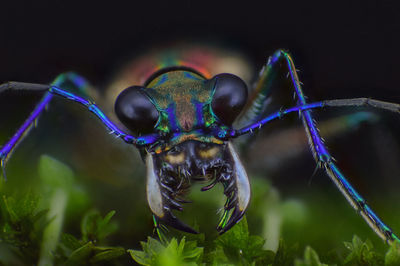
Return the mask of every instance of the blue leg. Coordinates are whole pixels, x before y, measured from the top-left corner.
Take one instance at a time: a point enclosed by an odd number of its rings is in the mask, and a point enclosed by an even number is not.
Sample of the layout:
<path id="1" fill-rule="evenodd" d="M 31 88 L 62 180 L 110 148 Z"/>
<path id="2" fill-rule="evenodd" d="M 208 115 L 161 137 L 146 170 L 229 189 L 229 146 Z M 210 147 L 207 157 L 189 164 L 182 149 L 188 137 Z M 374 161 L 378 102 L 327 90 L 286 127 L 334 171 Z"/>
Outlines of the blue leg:
<path id="1" fill-rule="evenodd" d="M 305 126 L 311 148 L 318 166 L 325 168 L 325 169 L 329 176 L 349 202 L 361 215 L 373 230 L 383 239 L 388 242 L 396 241 L 400 241 L 400 240 L 392 231 L 389 227 L 385 225 L 382 221 L 373 211 L 362 196 L 356 191 L 341 172 L 337 166 L 336 166 L 332 157 L 325 146 L 320 136 L 310 110 L 307 110 L 301 113 L 304 126 Z M 290 77 L 298 97 L 298 102 L 301 104 L 306 104 L 306 102 L 296 70 L 293 60 L 289 54 L 285 52 L 279 51 L 277 55 L 278 57 L 282 57 L 286 60 L 289 70 Z M 368 104 L 369 99 L 365 99 L 365 104 Z M 385 103 L 381 103 L 384 107 L 385 107 Z M 395 110 L 399 110 L 397 107 Z"/>
<path id="2" fill-rule="evenodd" d="M 380 237 L 388 242 L 396 241 L 400 241 L 388 226 L 386 226 L 367 204 L 363 198 L 351 185 L 335 164 L 332 157 L 325 146 L 320 136 L 314 120 L 311 114 L 311 110 L 307 109 L 299 111 L 308 137 L 311 150 L 318 166 L 325 169 L 329 176 L 350 203 L 361 215 L 369 225 Z M 287 66 L 289 70 L 288 74 L 292 82 L 297 98 L 297 102 L 299 106 L 307 106 L 304 93 L 302 92 L 301 86 L 293 60 L 289 54 L 283 51 L 279 50 L 269 59 L 269 64 L 275 64 L 283 61 Z M 314 108 L 332 106 L 369 106 L 389 110 L 398 113 L 400 109 L 398 104 L 388 103 L 366 98 L 356 98 L 358 99 L 324 101 L 321 106 L 314 106 Z M 276 118 L 276 113 L 262 120 L 251 125 L 235 131 L 230 135 L 233 137 L 251 132 L 256 129 L 260 128 L 271 120 Z"/>
<path id="3" fill-rule="evenodd" d="M 234 138 L 250 133 L 252 133 L 262 128 L 270 122 L 277 119 L 280 119 L 289 114 L 294 113 L 308 111 L 312 109 L 330 108 L 341 107 L 371 107 L 390 111 L 400 113 L 400 104 L 384 102 L 382 101 L 366 98 L 354 98 L 352 99 L 343 99 L 327 100 L 318 102 L 308 103 L 281 110 L 268 115 L 268 116 L 254 123 L 239 129 L 233 129 L 230 131 L 220 131 L 215 134 L 216 137 L 229 139 L 230 138 Z"/>
<path id="4" fill-rule="evenodd" d="M 5 165 L 9 157 L 17 146 L 22 140 L 29 132 L 33 125 L 36 125 L 38 119 L 41 113 L 46 107 L 50 102 L 53 96 L 50 92 L 46 92 L 40 101 L 36 106 L 29 116 L 20 127 L 9 141 L 3 145 L 0 150 L 0 165 L 2 169 L 3 176 L 6 177 L 5 172 Z M 70 72 L 59 75 L 52 83 L 55 86 L 63 87 L 66 86 L 70 87 L 71 86 L 77 89 L 80 94 L 87 95 L 87 89 L 89 86 L 88 82 L 77 74 Z M 0 89 L 0 93 L 4 90 L 9 88 L 2 86 L 3 89 Z"/>
<path id="5" fill-rule="evenodd" d="M 60 74 L 51 85 L 31 84 L 27 83 L 11 82 L 0 85 L 0 92 L 7 90 L 31 90 L 45 93 L 40 102 L 38 103 L 33 111 L 9 141 L 2 146 L 0 150 L 0 162 L 4 177 L 5 175 L 5 164 L 10 155 L 17 145 L 29 131 L 29 130 L 38 118 L 41 113 L 52 99 L 53 95 L 57 95 L 62 97 L 79 103 L 85 106 L 90 111 L 98 117 L 111 133 L 121 138 L 128 144 L 143 145 L 151 144 L 157 140 L 157 136 L 152 135 L 142 136 L 139 139 L 124 132 L 108 119 L 102 111 L 91 101 L 63 89 L 60 89 L 59 86 L 75 86 L 78 88 L 77 92 L 82 95 L 85 95 L 87 87 L 89 86 L 85 79 L 73 73 Z"/>
<path id="6" fill-rule="evenodd" d="M 9 157 L 16 147 L 22 140 L 24 136 L 28 134 L 33 124 L 36 124 L 37 119 L 42 111 L 44 110 L 46 106 L 52 99 L 53 95 L 47 92 L 42 98 L 40 102 L 38 103 L 33 111 L 18 130 L 16 132 L 10 140 L 1 147 L 0 152 L 0 166 L 2 169 L 2 173 L 5 179 L 6 178 L 5 165 Z"/>

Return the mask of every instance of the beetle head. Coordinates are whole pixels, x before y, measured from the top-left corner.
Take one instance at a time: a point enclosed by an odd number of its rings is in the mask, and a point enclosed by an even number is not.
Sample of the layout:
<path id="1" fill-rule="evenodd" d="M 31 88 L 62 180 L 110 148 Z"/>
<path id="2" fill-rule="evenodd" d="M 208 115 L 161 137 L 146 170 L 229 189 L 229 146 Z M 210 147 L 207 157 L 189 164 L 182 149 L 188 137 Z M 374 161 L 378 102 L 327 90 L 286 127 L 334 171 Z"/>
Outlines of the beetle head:
<path id="1" fill-rule="evenodd" d="M 152 133 L 157 135 L 156 141 L 141 148 L 142 154 L 146 162 L 147 172 L 147 197 L 149 205 L 153 213 L 157 218 L 178 229 L 192 233 L 196 233 L 193 229 L 177 219 L 172 213 L 173 209 L 182 210 L 183 198 L 193 181 L 209 182 L 210 184 L 201 189 L 205 191 L 211 188 L 217 183 L 222 183 L 227 200 L 223 210 L 225 210 L 217 229 L 221 233 L 225 232 L 241 219 L 248 205 L 250 197 L 250 187 L 247 175 L 232 144 L 225 139 L 220 138 L 219 132 L 229 131 L 235 119 L 241 111 L 247 99 L 247 89 L 245 83 L 239 78 L 230 74 L 219 74 L 208 81 L 195 73 L 184 71 L 171 71 L 163 74 L 148 83 L 150 88 L 131 87 L 122 92 L 116 101 L 115 110 L 118 117 L 126 127 L 140 134 Z"/>

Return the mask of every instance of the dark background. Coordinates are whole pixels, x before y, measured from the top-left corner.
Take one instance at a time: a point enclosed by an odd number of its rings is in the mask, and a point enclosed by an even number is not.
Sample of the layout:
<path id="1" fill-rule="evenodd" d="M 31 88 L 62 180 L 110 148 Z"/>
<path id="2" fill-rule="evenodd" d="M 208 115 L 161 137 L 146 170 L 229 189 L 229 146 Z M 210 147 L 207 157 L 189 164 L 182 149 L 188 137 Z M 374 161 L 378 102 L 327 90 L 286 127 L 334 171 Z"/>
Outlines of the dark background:
<path id="1" fill-rule="evenodd" d="M 369 97 L 400 103 L 399 67 L 400 51 L 400 5 L 395 1 L 362 0 L 350 1 L 265 1 L 261 2 L 243 1 L 236 3 L 224 1 L 209 2 L 205 1 L 142 1 L 95 3 L 60 1 L 9 2 L 1 4 L 0 29 L 0 83 L 11 80 L 27 82 L 48 83 L 59 73 L 70 70 L 76 71 L 100 87 L 106 83 L 119 64 L 132 54 L 147 48 L 177 40 L 200 40 L 204 42 L 221 42 L 241 50 L 253 59 L 257 69 L 261 69 L 267 58 L 278 48 L 288 49 L 293 55 L 300 71 L 300 77 L 304 84 L 304 90 L 310 100 L 358 97 Z M 383 125 L 378 133 L 388 132 L 392 140 L 387 143 L 375 142 L 372 146 L 364 146 L 376 139 L 388 139 L 387 135 L 377 136 L 371 127 L 365 127 L 362 131 L 336 144 L 331 142 L 329 146 L 347 172 L 354 176 L 352 180 L 360 191 L 367 194 L 371 202 L 375 202 L 385 193 L 390 190 L 394 198 L 399 200 L 398 192 L 400 170 L 398 166 L 399 150 L 399 119 L 394 115 L 382 114 Z M 284 195 L 290 184 L 298 184 L 309 193 L 317 193 L 306 186 L 315 167 L 309 154 L 305 165 L 301 159 L 291 167 L 283 167 L 282 172 L 274 175 L 274 181 Z M 11 113 L 19 113 L 20 104 L 13 98 L 6 106 L 15 105 L 15 109 L 0 108 L 3 118 L 10 122 Z M 2 124 L 2 129 L 7 128 L 9 137 L 18 123 L 12 126 Z M 326 178 L 315 178 L 312 182 L 318 184 L 331 182 Z M 389 206 L 384 211 L 388 212 L 396 210 L 394 206 Z M 358 165 L 358 170 L 352 170 L 351 165 Z M 380 209 L 391 204 L 381 203 Z M 293 179 L 293 172 L 300 177 Z M 376 188 L 382 193 L 373 193 Z M 19 121 L 25 116 L 20 114 Z"/>
<path id="2" fill-rule="evenodd" d="M 241 2 L 237 3 L 224 1 L 143 1 L 117 2 L 112 4 L 63 1 L 8 2 L 2 4 L 0 22 L 0 81 L 14 80 L 32 82 L 50 82 L 58 73 L 71 69 L 77 71 L 96 84 L 102 84 L 126 56 L 138 50 L 171 41 L 192 38 L 206 42 L 218 40 L 239 48 L 252 57 L 259 68 L 276 48 L 285 48 L 293 53 L 297 64 L 302 73 L 301 77 L 306 86 L 307 94 L 314 99 L 349 96 L 372 96 L 394 101 L 400 101 L 400 92 L 398 84 L 400 31 L 399 5 L 394 1 L 363 0 L 351 1 L 280 1 Z"/>

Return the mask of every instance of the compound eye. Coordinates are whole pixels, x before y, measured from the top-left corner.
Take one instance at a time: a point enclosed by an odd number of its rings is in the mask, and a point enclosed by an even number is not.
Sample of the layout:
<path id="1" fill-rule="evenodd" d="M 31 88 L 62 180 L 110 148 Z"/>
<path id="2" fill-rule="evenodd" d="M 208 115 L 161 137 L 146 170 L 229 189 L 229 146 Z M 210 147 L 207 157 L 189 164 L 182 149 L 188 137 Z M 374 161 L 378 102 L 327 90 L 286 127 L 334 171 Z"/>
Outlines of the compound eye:
<path id="1" fill-rule="evenodd" d="M 243 108 L 247 100 L 248 93 L 246 84 L 243 80 L 233 74 L 223 73 L 224 74 L 219 74 L 213 77 L 214 82 L 214 93 L 211 105 L 213 111 L 216 116 L 226 125 L 232 125 L 232 124 Z"/>
<path id="2" fill-rule="evenodd" d="M 117 98 L 114 106 L 115 112 L 119 120 L 129 129 L 134 132 L 144 134 L 152 132 L 158 120 L 159 112 L 151 101 L 149 97 L 145 92 L 142 87 L 137 86 L 129 87 L 120 93 Z"/>

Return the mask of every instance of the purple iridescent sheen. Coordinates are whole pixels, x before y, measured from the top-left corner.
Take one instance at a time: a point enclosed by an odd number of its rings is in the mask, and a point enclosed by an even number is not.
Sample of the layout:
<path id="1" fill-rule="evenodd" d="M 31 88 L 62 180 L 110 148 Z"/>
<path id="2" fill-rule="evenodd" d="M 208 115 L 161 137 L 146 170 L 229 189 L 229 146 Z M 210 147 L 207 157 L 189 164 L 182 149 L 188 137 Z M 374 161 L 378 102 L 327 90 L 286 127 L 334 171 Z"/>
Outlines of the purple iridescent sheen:
<path id="1" fill-rule="evenodd" d="M 43 110 L 44 110 L 47 104 L 49 103 L 53 96 L 50 92 L 47 92 L 40 101 L 35 108 L 24 122 L 22 125 L 12 137 L 0 150 L 0 158 L 3 165 L 3 163 L 11 153 L 12 150 L 23 137 L 25 135 L 29 132 L 29 130 L 35 122 L 35 121 Z"/>

